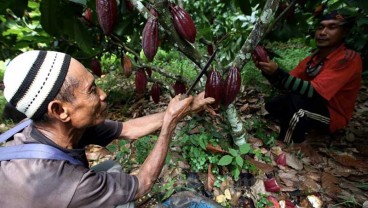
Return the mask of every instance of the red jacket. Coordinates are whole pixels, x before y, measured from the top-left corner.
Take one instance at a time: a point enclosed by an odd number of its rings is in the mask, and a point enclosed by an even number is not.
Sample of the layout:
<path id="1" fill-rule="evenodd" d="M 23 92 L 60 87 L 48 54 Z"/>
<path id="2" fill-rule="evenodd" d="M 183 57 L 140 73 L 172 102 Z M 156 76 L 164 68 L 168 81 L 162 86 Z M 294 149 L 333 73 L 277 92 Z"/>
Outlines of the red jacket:
<path id="1" fill-rule="evenodd" d="M 328 101 L 328 107 L 330 115 L 330 131 L 333 132 L 344 127 L 347 124 L 351 117 L 354 109 L 355 103 L 360 87 L 361 87 L 362 63 L 360 55 L 356 52 L 347 48 L 344 44 L 343 44 L 325 58 L 323 67 L 320 73 L 314 77 L 308 77 L 305 71 L 307 62 L 313 57 L 310 56 L 301 61 L 295 69 L 290 72 L 291 75 L 311 82 L 312 85 L 317 92 Z M 316 60 L 312 59 L 312 65 L 316 64 Z"/>

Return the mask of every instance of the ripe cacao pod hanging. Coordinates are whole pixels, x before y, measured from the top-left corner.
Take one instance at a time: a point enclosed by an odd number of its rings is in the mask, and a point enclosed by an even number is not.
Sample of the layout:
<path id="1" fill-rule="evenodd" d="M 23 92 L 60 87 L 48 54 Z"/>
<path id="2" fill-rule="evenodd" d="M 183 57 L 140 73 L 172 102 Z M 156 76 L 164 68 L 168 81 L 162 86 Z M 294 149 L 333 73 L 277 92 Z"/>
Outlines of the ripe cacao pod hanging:
<path id="1" fill-rule="evenodd" d="M 136 71 L 135 83 L 136 89 L 137 94 L 138 93 L 144 93 L 146 90 L 147 83 L 148 81 L 147 76 L 145 72 L 142 68 L 138 69 Z"/>
<path id="2" fill-rule="evenodd" d="M 193 43 L 195 42 L 196 34 L 196 28 L 194 23 L 191 17 L 185 10 L 178 6 L 173 4 L 170 4 L 170 9 L 173 19 L 173 23 L 176 30 L 181 37 L 190 42 Z"/>
<path id="3" fill-rule="evenodd" d="M 239 69 L 235 67 L 230 67 L 230 68 L 227 75 L 224 86 L 224 93 L 223 102 L 225 106 L 227 106 L 232 103 L 235 99 L 237 95 L 240 90 L 241 84 L 241 77 Z"/>
<path id="4" fill-rule="evenodd" d="M 90 64 L 90 68 L 94 74 L 98 76 L 99 77 L 101 77 L 102 73 L 101 65 L 99 60 L 95 58 L 92 58 Z"/>
<path id="5" fill-rule="evenodd" d="M 132 72 L 132 64 L 131 59 L 127 56 L 126 55 L 124 56 L 125 55 L 121 56 L 121 62 L 123 70 L 123 75 L 127 78 L 129 78 L 131 76 Z"/>
<path id="6" fill-rule="evenodd" d="M 207 45 L 207 51 L 210 56 L 213 54 L 214 50 L 213 46 L 214 45 L 211 44 Z"/>
<path id="7" fill-rule="evenodd" d="M 151 88 L 151 95 L 153 101 L 155 101 L 153 102 L 157 104 L 158 103 L 160 99 L 161 89 L 160 84 L 156 83 L 154 83 Z"/>
<path id="8" fill-rule="evenodd" d="M 142 45 L 143 51 L 148 60 L 148 61 L 152 61 L 157 52 L 159 43 L 158 26 L 158 18 L 157 20 L 158 15 L 156 11 L 155 11 L 152 7 L 150 11 L 152 15 L 151 18 L 150 16 L 144 27 L 142 37 Z"/>
<path id="9" fill-rule="evenodd" d="M 105 35 L 110 35 L 113 31 L 117 21 L 117 1 L 115 0 L 96 0 L 96 10 L 98 18 L 99 23 Z"/>
<path id="10" fill-rule="evenodd" d="M 205 87 L 205 98 L 207 97 L 211 97 L 215 99 L 215 102 L 210 106 L 214 106 L 212 107 L 217 108 L 220 103 L 222 99 L 222 93 L 223 85 L 221 76 L 219 72 L 217 72 L 213 67 L 213 69 L 210 73 L 207 79 Z"/>
<path id="11" fill-rule="evenodd" d="M 252 55 L 253 59 L 253 61 L 257 66 L 257 62 L 268 62 L 267 56 L 268 58 L 268 54 L 267 52 L 263 46 L 257 45 L 255 49 L 252 54 L 253 56 Z"/>
<path id="12" fill-rule="evenodd" d="M 177 80 L 173 86 L 175 94 L 176 95 L 181 94 L 185 94 L 186 92 L 186 87 L 184 83 L 180 80 Z"/>

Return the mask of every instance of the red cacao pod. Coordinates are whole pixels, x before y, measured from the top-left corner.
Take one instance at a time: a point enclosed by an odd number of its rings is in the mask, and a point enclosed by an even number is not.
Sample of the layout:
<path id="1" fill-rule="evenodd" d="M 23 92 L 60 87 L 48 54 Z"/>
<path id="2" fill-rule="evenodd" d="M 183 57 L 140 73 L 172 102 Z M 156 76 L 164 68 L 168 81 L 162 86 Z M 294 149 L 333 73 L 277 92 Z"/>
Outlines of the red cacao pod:
<path id="1" fill-rule="evenodd" d="M 98 18 L 99 23 L 105 35 L 110 35 L 113 31 L 117 21 L 117 1 L 115 0 L 96 0 L 96 10 Z"/>
<path id="2" fill-rule="evenodd" d="M 142 68 L 138 69 L 136 71 L 135 83 L 136 89 L 137 94 L 138 93 L 144 93 L 146 91 L 147 83 L 148 81 L 147 76 L 145 72 Z"/>
<path id="3" fill-rule="evenodd" d="M 210 73 L 207 79 L 205 87 L 205 98 L 207 97 L 211 97 L 215 99 L 215 101 L 212 105 L 215 109 L 220 104 L 222 97 L 223 82 L 221 76 L 219 72 L 217 72 L 213 67 L 213 69 Z"/>
<path id="4" fill-rule="evenodd" d="M 230 104 L 235 100 L 237 95 L 240 90 L 241 84 L 241 77 L 239 69 L 235 67 L 230 67 L 230 68 L 227 75 L 224 86 L 224 93 L 223 102 L 225 106 L 228 106 Z"/>
<path id="5" fill-rule="evenodd" d="M 101 65 L 99 60 L 95 58 L 92 58 L 90 64 L 90 68 L 94 74 L 98 76 L 99 77 L 101 77 L 102 73 Z"/>
<path id="6" fill-rule="evenodd" d="M 86 8 L 86 9 L 83 16 L 84 19 L 89 22 L 92 22 L 92 10 L 90 8 Z"/>
<path id="7" fill-rule="evenodd" d="M 184 83 L 182 81 L 178 80 L 177 80 L 173 86 L 175 93 L 175 95 L 181 94 L 185 94 L 186 92 L 186 87 Z"/>
<path id="8" fill-rule="evenodd" d="M 190 42 L 193 43 L 195 42 L 196 34 L 196 28 L 194 22 L 191 17 L 185 10 L 178 6 L 173 4 L 170 5 L 170 9 L 173 19 L 173 23 L 176 30 L 181 37 Z"/>
<path id="9" fill-rule="evenodd" d="M 132 69 L 133 67 L 131 59 L 128 56 L 124 55 L 126 56 L 121 56 L 121 62 L 123 71 L 123 75 L 127 78 L 129 78 L 130 77 L 132 73 Z"/>
<path id="10" fill-rule="evenodd" d="M 153 101 L 155 101 L 153 102 L 157 104 L 158 103 L 160 99 L 161 89 L 160 84 L 156 83 L 154 83 L 151 88 L 151 95 Z"/>
<path id="11" fill-rule="evenodd" d="M 273 177 L 274 178 L 269 178 L 265 180 L 264 181 L 265 190 L 268 192 L 279 192 L 280 190 L 280 188 L 275 178 Z"/>
<path id="12" fill-rule="evenodd" d="M 257 62 L 268 62 L 268 54 L 264 47 L 259 45 L 258 44 L 252 54 L 253 56 L 253 61 L 257 66 Z"/>
<path id="13" fill-rule="evenodd" d="M 150 10 L 153 15 L 154 16 L 149 17 L 148 21 L 147 21 L 143 30 L 142 39 L 142 45 L 143 51 L 148 60 L 148 61 L 152 61 L 157 52 L 158 48 L 159 41 L 158 28 L 158 18 L 157 20 L 158 15 L 154 9 L 153 8 Z"/>
<path id="14" fill-rule="evenodd" d="M 275 161 L 278 165 L 286 166 L 286 154 L 284 153 L 279 154 L 276 158 Z"/>

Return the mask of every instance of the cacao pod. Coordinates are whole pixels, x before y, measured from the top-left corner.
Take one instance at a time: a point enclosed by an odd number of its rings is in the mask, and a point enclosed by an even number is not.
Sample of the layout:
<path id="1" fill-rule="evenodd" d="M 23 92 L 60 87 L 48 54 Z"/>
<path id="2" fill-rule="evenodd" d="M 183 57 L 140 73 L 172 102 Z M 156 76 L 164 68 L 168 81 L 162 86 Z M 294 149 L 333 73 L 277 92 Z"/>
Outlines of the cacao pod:
<path id="1" fill-rule="evenodd" d="M 207 79 L 205 87 L 205 98 L 207 97 L 211 97 L 215 99 L 215 102 L 210 106 L 214 106 L 212 107 L 217 108 L 221 101 L 222 95 L 222 85 L 223 85 L 221 76 L 219 72 L 217 72 L 213 67 L 213 69 L 210 73 Z"/>
<path id="2" fill-rule="evenodd" d="M 148 76 L 149 77 L 153 76 L 152 75 L 152 68 L 148 67 L 145 68 L 145 69 Z"/>
<path id="3" fill-rule="evenodd" d="M 230 68 L 227 75 L 224 86 L 224 93 L 223 102 L 225 106 L 227 106 L 232 103 L 235 99 L 237 95 L 240 90 L 241 84 L 241 77 L 239 69 L 235 67 L 230 67 Z"/>
<path id="4" fill-rule="evenodd" d="M 265 190 L 269 192 L 278 192 L 280 191 L 280 187 L 277 182 L 275 178 L 273 177 L 274 178 L 269 178 L 264 180 L 264 182 Z"/>
<path id="5" fill-rule="evenodd" d="M 117 1 L 115 0 L 96 0 L 96 10 L 98 18 L 99 23 L 105 35 L 109 35 L 112 33 L 117 21 Z"/>
<path id="6" fill-rule="evenodd" d="M 132 64 L 131 59 L 127 56 L 121 56 L 121 60 L 123 71 L 123 75 L 127 78 L 129 78 L 131 76 L 132 72 Z"/>
<path id="7" fill-rule="evenodd" d="M 176 30 L 181 37 L 190 42 L 193 43 L 195 42 L 196 34 L 196 28 L 194 23 L 191 17 L 185 10 L 178 6 L 173 4 L 170 5 L 170 9 L 173 19 L 173 23 Z"/>
<path id="8" fill-rule="evenodd" d="M 258 62 L 268 62 L 268 54 L 264 47 L 259 45 L 258 44 L 252 54 L 252 59 L 255 65 L 258 67 Z"/>
<path id="9" fill-rule="evenodd" d="M 92 10 L 90 8 L 86 8 L 86 9 L 83 16 L 84 19 L 89 22 L 92 22 Z"/>
<path id="10" fill-rule="evenodd" d="M 318 17 L 322 15 L 325 9 L 326 5 L 324 4 L 319 4 L 315 9 L 313 13 L 314 17 Z"/>
<path id="11" fill-rule="evenodd" d="M 173 86 L 175 93 L 175 95 L 181 94 L 185 94 L 186 92 L 186 87 L 184 83 L 182 81 L 178 80 L 177 80 Z"/>
<path id="12" fill-rule="evenodd" d="M 135 83 L 136 89 L 137 94 L 138 93 L 144 93 L 146 90 L 147 83 L 148 81 L 147 76 L 145 72 L 142 68 L 138 69 L 136 71 Z"/>
<path id="13" fill-rule="evenodd" d="M 143 51 L 148 60 L 148 61 L 152 61 L 157 52 L 158 48 L 159 41 L 158 30 L 158 18 L 157 20 L 158 15 L 154 9 L 153 8 L 149 11 L 154 15 L 150 17 L 149 18 L 144 27 L 142 37 L 142 45 Z"/>
<path id="14" fill-rule="evenodd" d="M 153 102 L 157 104 L 158 103 L 160 99 L 161 89 L 159 84 L 158 83 L 154 83 L 151 88 L 151 95 L 153 101 L 155 101 Z"/>
<path id="15" fill-rule="evenodd" d="M 98 76 L 99 77 L 101 77 L 102 73 L 101 65 L 99 60 L 95 58 L 92 58 L 90 64 L 90 68 L 94 74 Z"/>

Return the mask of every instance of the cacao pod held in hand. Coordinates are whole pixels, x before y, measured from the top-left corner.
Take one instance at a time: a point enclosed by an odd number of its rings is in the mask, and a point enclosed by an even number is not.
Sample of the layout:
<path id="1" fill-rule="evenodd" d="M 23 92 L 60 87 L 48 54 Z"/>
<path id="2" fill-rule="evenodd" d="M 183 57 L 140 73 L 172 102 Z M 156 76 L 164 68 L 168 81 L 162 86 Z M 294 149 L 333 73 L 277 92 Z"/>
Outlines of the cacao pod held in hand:
<path id="1" fill-rule="evenodd" d="M 241 77 L 239 69 L 235 67 L 230 67 L 230 68 L 227 75 L 224 86 L 224 93 L 223 102 L 225 106 L 228 106 L 230 104 L 235 100 L 237 95 L 240 90 L 241 84 Z"/>
<path id="2" fill-rule="evenodd" d="M 213 67 L 213 69 L 210 73 L 207 79 L 205 87 L 205 98 L 207 97 L 211 97 L 215 99 L 215 101 L 212 105 L 215 109 L 220 104 L 222 97 L 222 89 L 223 85 L 221 76 L 219 72 L 217 72 Z"/>
<path id="3" fill-rule="evenodd" d="M 139 93 L 144 93 L 146 90 L 147 83 L 148 81 L 147 76 L 145 72 L 142 68 L 138 69 L 137 68 L 135 80 L 136 92 Z"/>
<path id="4" fill-rule="evenodd" d="M 185 94 L 186 92 L 186 87 L 184 83 L 182 81 L 178 80 L 177 80 L 173 86 L 175 93 L 175 95 L 181 94 Z"/>
<path id="5" fill-rule="evenodd" d="M 117 1 L 115 0 L 96 0 L 96 10 L 98 18 L 99 23 L 105 35 L 109 35 L 112 33 L 117 21 Z"/>
<path id="6" fill-rule="evenodd" d="M 257 45 L 255 49 L 252 54 L 253 56 L 253 61 L 257 66 L 257 62 L 268 62 L 267 56 L 268 58 L 268 54 L 267 52 L 263 46 Z"/>
<path id="7" fill-rule="evenodd" d="M 196 28 L 194 23 L 191 17 L 185 10 L 178 6 L 173 4 L 170 5 L 170 9 L 173 19 L 173 23 L 176 30 L 181 37 L 190 42 L 193 43 L 195 42 L 196 34 Z"/>
<path id="8" fill-rule="evenodd" d="M 157 20 L 158 14 L 153 8 L 150 10 L 153 15 L 154 16 L 149 17 L 148 21 L 147 21 L 143 30 L 142 39 L 142 45 L 143 51 L 148 60 L 148 61 L 152 61 L 157 52 L 158 48 L 159 41 L 158 28 L 158 18 Z"/>
<path id="9" fill-rule="evenodd" d="M 121 56 L 121 62 L 123 70 L 123 75 L 127 78 L 129 78 L 131 76 L 132 72 L 132 67 L 133 69 L 131 59 L 127 56 L 126 55 L 124 56 L 125 55 Z"/>
<path id="10" fill-rule="evenodd" d="M 101 65 L 99 60 L 95 58 L 92 58 L 90 64 L 90 68 L 94 74 L 98 76 L 99 77 L 101 77 L 102 73 Z"/>
<path id="11" fill-rule="evenodd" d="M 153 102 L 157 104 L 159 102 L 160 98 L 161 91 L 160 84 L 156 83 L 154 83 L 151 88 L 151 95 L 153 101 L 155 101 Z"/>

